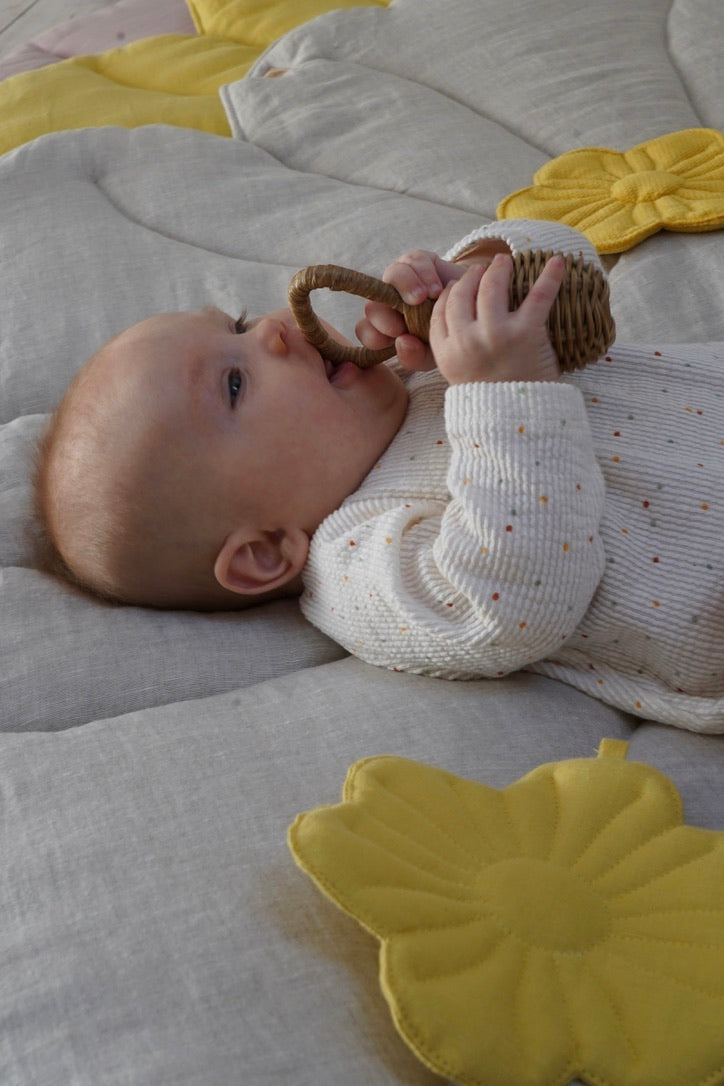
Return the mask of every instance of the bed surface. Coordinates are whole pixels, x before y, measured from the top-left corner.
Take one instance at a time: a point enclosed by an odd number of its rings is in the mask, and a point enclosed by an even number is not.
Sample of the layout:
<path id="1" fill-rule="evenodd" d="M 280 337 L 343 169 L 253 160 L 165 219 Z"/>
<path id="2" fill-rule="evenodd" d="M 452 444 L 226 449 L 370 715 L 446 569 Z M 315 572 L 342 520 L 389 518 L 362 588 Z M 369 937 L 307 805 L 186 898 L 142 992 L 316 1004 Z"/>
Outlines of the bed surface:
<path id="1" fill-rule="evenodd" d="M 662 769 L 680 790 L 689 825 L 724 829 L 724 739 L 641 722 L 544 677 L 524 673 L 496 682 L 451 683 L 375 670 L 353 659 L 304 621 L 291 600 L 232 615 L 165 614 L 92 602 L 34 568 L 29 538 L 32 447 L 58 397 L 83 360 L 114 333 L 154 312 L 211 305 L 254 313 L 284 303 L 289 278 L 307 263 L 341 263 L 377 275 L 403 248 L 443 249 L 496 214 L 497 205 L 551 158 L 578 146 L 625 148 L 680 128 L 724 128 L 719 0 L 550 1 L 544 19 L 533 0 L 393 0 L 389 7 L 333 12 L 293 30 L 263 53 L 247 77 L 225 87 L 221 96 L 232 138 L 164 125 L 55 132 L 0 157 L 0 255 L 5 276 L 0 305 L 0 785 L 3 802 L 0 958 L 0 1081 L 19 1086 L 157 1086 L 431 1084 L 441 1080 L 415 1059 L 396 1034 L 378 987 L 376 943 L 320 897 L 293 865 L 284 839 L 296 812 L 337 800 L 347 766 L 369 754 L 398 753 L 501 788 L 540 763 L 594 754 L 603 736 L 629 740 L 629 757 Z M 611 260 L 612 302 L 620 340 L 656 343 L 724 340 L 724 258 L 720 233 L 661 233 Z M 327 298 L 325 312 L 350 334 L 360 308 L 354 298 Z"/>

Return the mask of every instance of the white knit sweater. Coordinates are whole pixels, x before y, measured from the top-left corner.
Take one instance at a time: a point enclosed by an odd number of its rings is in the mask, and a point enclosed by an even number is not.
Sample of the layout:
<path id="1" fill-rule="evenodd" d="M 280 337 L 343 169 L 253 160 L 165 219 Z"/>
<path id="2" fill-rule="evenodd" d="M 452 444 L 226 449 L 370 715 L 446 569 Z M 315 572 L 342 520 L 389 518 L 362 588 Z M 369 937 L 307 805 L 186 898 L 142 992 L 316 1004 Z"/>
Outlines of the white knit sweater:
<path id="1" fill-rule="evenodd" d="M 557 383 L 470 383 L 449 388 L 438 372 L 408 375 L 409 410 L 396 438 L 358 490 L 322 524 L 312 540 L 301 606 L 307 618 L 355 655 L 384 667 L 454 679 L 496 677 L 523 668 L 560 679 L 632 714 L 702 732 L 724 730 L 724 346 L 616 345 L 606 357 Z M 582 236 L 557 223 L 496 222 L 462 240 L 448 255 L 449 260 L 478 237 L 504 237 L 512 251 L 540 248 L 596 254 Z"/>

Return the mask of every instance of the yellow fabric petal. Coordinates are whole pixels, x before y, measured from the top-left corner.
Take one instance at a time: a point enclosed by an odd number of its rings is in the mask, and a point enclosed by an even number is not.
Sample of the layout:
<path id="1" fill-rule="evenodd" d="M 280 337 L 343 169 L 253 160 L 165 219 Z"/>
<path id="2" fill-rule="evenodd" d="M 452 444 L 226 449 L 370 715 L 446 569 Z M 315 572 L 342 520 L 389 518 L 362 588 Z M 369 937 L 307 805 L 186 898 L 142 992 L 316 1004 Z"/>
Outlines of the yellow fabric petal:
<path id="1" fill-rule="evenodd" d="M 410 925 L 422 924 L 427 929 L 468 922 L 475 913 L 475 905 L 455 881 L 430 872 L 414 860 L 406 859 L 401 848 L 387 848 L 366 834 L 367 825 L 363 820 L 350 829 L 334 809 L 319 812 L 315 820 L 299 819 L 289 834 L 291 846 L 297 856 L 305 856 L 304 868 L 322 890 L 355 916 L 372 933 L 383 937 L 409 929 Z M 355 860 L 354 870 L 350 869 L 348 858 L 353 855 Z"/>
<path id="2" fill-rule="evenodd" d="M 343 790 L 343 798 L 351 807 L 373 810 L 378 818 L 384 819 L 407 838 L 420 837 L 428 848 L 436 848 L 440 854 L 477 869 L 482 864 L 517 851 L 518 844 L 513 825 L 505 817 L 502 793 L 477 782 L 467 781 L 434 768 L 396 758 L 379 757 L 355 763 L 348 773 Z M 488 831 L 491 824 L 496 826 L 495 834 Z"/>
<path id="3" fill-rule="evenodd" d="M 696 983 L 680 983 L 668 977 L 664 971 L 654 971 L 629 957 L 627 946 L 619 957 L 611 953 L 592 955 L 583 972 L 578 971 L 575 985 L 576 999 L 571 1005 L 579 1039 L 581 1066 L 595 1067 L 600 1081 L 614 1086 L 634 1084 L 645 1086 L 715 1086 L 721 1079 L 722 1039 L 722 995 L 700 990 Z M 571 989 L 570 964 L 561 958 L 559 965 L 567 991 Z M 600 1028 L 608 1007 L 612 1032 Z M 695 977 L 698 963 L 691 962 L 690 979 Z M 657 951 L 659 960 L 669 952 L 661 945 Z M 687 1042 L 682 1044 L 682 1031 L 689 1030 Z"/>
<path id="4" fill-rule="evenodd" d="M 0 153 L 49 132 L 110 124 L 130 127 L 155 123 L 194 128 L 220 135 L 230 136 L 229 125 L 218 94 L 220 85 L 244 74 L 249 61 L 241 65 L 240 46 L 217 41 L 171 35 L 142 41 L 95 57 L 73 58 L 38 70 L 22 73 L 0 83 Z"/>
<path id="5" fill-rule="evenodd" d="M 328 11 L 370 6 L 387 6 L 390 0 L 292 0 L 199 0 L 187 0 L 189 8 L 200 33 L 221 37 L 264 48 L 283 34 L 309 20 Z"/>
<path id="6" fill-rule="evenodd" d="M 702 172 L 708 173 L 713 169 L 718 170 L 721 166 L 724 153 L 724 138 L 721 132 L 714 129 L 697 128 L 682 130 L 661 136 L 648 141 L 624 153 L 623 158 L 631 163 L 631 169 L 671 171 L 682 177 L 692 177 Z"/>
<path id="7" fill-rule="evenodd" d="M 575 1076 L 605 1086 L 712 1086 L 720 1069 L 724 989 L 724 835 L 683 825 L 680 799 L 669 779 L 649 766 L 624 761 L 624 745 L 611 741 L 602 744 L 599 759 L 580 759 L 545 765 L 500 791 L 415 762 L 390 757 L 368 759 L 350 768 L 341 804 L 300 815 L 290 830 L 289 843 L 297 862 L 332 899 L 380 939 L 380 982 L 398 1030 L 418 1056 L 436 1071 L 469 1086 L 562 1086 Z"/>
<path id="8" fill-rule="evenodd" d="M 628 174 L 631 168 L 627 164 L 624 155 L 618 151 L 602 148 L 582 148 L 566 152 L 540 167 L 533 178 L 535 185 L 560 184 L 571 186 L 575 185 L 594 186 L 607 192 L 612 182 Z"/>
<path id="9" fill-rule="evenodd" d="M 481 924 L 479 930 L 457 932 L 458 948 L 449 939 L 441 946 L 437 971 L 432 971 L 427 957 L 411 934 L 383 946 L 380 968 L 381 984 L 398 1031 L 429 1067 L 457 1082 L 482 1084 L 492 1082 L 499 1086 L 568 1083 L 573 1074 L 575 1039 L 566 1018 L 558 1013 L 561 995 L 554 965 L 548 959 L 509 937 L 492 939 Z M 558 998 L 551 1003 L 541 1002 L 540 991 L 555 991 Z M 481 1054 L 494 1051 L 496 1060 L 493 1076 L 488 1062 Z M 501 1035 L 500 1028 L 501 1017 L 511 1025 Z M 429 965 L 424 974 L 418 969 L 421 958 Z M 466 967 L 459 966 L 468 945 Z M 458 1024 L 454 1032 L 449 1029 L 451 1021 Z"/>
<path id="10" fill-rule="evenodd" d="M 624 251 L 661 229 L 690 232 L 716 229 L 724 225 L 724 135 L 713 129 L 689 129 L 659 137 L 622 152 L 606 148 L 586 148 L 570 151 L 549 162 L 535 173 L 532 186 L 513 193 L 502 200 L 497 209 L 498 217 L 540 218 L 564 222 L 581 230 L 602 253 Z"/>
<path id="11" fill-rule="evenodd" d="M 677 796 L 663 777 L 652 770 L 643 783 L 634 763 L 620 766 L 616 774 L 602 774 L 596 761 L 581 758 L 541 767 L 504 791 L 508 809 L 514 812 L 521 840 L 525 826 L 538 837 L 542 828 L 539 824 L 549 820 L 550 846 L 537 854 L 550 862 L 570 867 L 589 878 L 595 878 L 620 861 L 624 849 L 636 847 L 666 826 L 680 820 L 680 807 Z M 544 809 L 539 796 L 541 784 L 553 792 L 555 800 L 547 803 Z M 627 821 L 627 837 L 624 845 L 619 832 L 619 820 Z M 531 819 L 530 811 L 536 809 L 536 819 Z M 586 818 L 581 818 L 581 809 L 586 810 Z M 538 795 L 532 793 L 535 785 Z"/>
<path id="12" fill-rule="evenodd" d="M 475 887 L 480 870 L 500 857 L 502 845 L 491 846 L 486 828 L 506 820 L 500 792 L 404 760 L 379 758 L 353 765 L 344 786 L 344 804 L 318 810 L 311 816 L 301 816 L 290 829 L 290 843 L 296 856 L 305 855 L 305 869 L 327 893 L 342 902 L 356 902 L 356 917 L 375 934 L 405 931 L 423 918 L 426 927 L 468 922 L 477 910 Z M 354 867 L 350 868 L 348 857 L 356 856 Z M 515 847 L 502 833 L 504 844 Z"/>

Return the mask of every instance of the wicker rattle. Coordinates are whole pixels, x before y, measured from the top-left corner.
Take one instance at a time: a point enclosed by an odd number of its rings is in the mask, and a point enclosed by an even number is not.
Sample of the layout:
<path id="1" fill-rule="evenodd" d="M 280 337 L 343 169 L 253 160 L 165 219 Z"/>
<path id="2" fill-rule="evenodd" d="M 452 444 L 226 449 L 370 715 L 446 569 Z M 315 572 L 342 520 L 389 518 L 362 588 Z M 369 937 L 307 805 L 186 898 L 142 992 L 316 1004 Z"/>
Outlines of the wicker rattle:
<path id="1" fill-rule="evenodd" d="M 291 311 L 305 338 L 336 366 L 349 360 L 361 368 L 368 368 L 394 356 L 394 346 L 377 350 L 343 345 L 328 335 L 313 311 L 309 297 L 311 291 L 322 288 L 349 293 L 382 303 L 402 313 L 409 332 L 426 342 L 434 302 L 429 300 L 417 306 L 406 305 L 394 287 L 368 275 L 335 265 L 313 265 L 298 272 L 291 281 L 288 294 Z M 615 335 L 615 325 L 610 312 L 608 283 L 601 271 L 592 264 L 567 253 L 565 278 L 550 313 L 548 321 L 549 334 L 563 371 L 579 369 L 600 357 L 612 343 Z M 514 268 L 510 288 L 510 310 L 518 308 L 553 252 L 536 250 L 513 255 Z"/>

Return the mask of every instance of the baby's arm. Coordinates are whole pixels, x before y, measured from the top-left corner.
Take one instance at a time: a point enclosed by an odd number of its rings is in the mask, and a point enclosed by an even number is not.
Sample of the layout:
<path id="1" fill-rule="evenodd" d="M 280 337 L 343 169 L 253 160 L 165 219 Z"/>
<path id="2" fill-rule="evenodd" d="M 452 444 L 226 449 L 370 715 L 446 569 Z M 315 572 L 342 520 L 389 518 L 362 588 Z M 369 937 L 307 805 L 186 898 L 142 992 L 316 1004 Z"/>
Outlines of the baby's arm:
<path id="1" fill-rule="evenodd" d="M 561 380 L 543 324 L 563 274 L 561 264 L 552 260 L 519 311 L 507 312 L 508 256 L 483 273 L 420 251 L 403 256 L 385 272 L 410 305 L 427 295 L 441 299 L 431 337 L 435 353 L 405 331 L 401 316 L 371 302 L 357 331 L 366 346 L 379 347 L 394 341 L 400 363 L 415 371 L 437 367 L 447 382 L 444 422 L 422 384 L 404 428 L 366 485 L 323 524 L 313 538 L 303 608 L 309 619 L 355 654 L 375 664 L 451 678 L 496 677 L 553 655 L 579 624 L 603 574 L 605 558 L 598 530 L 604 503 L 603 479 L 595 457 L 583 397 L 573 385 Z M 484 243 L 506 254 L 525 248 L 575 250 L 595 259 L 583 237 L 558 224 L 495 223 L 482 231 Z M 447 478 L 440 478 L 436 448 L 447 461 Z M 467 253 L 479 232 L 460 242 Z"/>
<path id="2" fill-rule="evenodd" d="M 445 424 L 423 393 L 415 408 L 415 437 L 404 433 L 371 481 L 322 524 L 312 542 L 303 608 L 308 618 L 350 651 L 374 664 L 451 678 L 497 677 L 553 655 L 580 623 L 603 573 L 604 557 L 598 530 L 603 504 L 603 481 L 595 459 L 585 408 L 579 391 L 565 382 L 480 382 L 451 386 L 445 395 Z M 449 446 L 447 479 L 436 474 Z"/>

